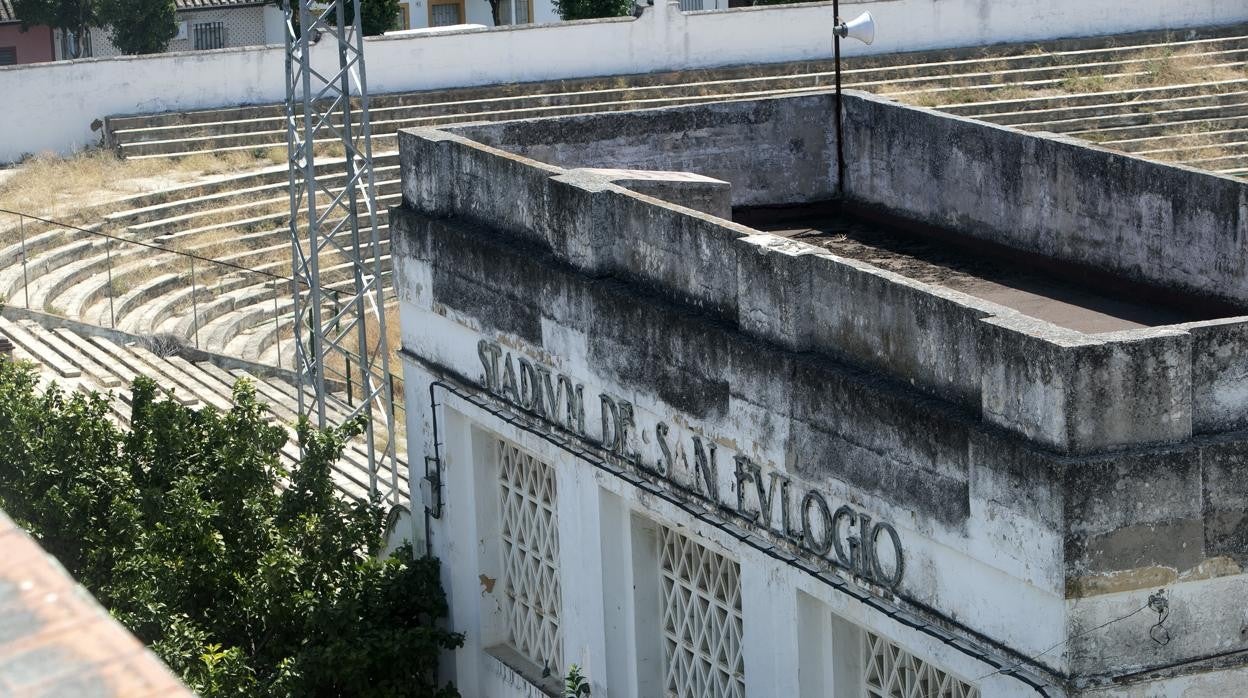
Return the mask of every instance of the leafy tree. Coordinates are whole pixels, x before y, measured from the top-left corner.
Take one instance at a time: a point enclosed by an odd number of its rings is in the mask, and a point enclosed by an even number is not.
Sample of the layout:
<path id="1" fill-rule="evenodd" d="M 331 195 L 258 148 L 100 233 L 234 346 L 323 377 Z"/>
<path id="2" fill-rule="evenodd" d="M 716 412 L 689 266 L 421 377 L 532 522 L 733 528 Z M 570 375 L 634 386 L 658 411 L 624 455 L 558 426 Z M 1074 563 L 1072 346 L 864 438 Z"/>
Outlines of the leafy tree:
<path id="1" fill-rule="evenodd" d="M 63 30 L 72 35 L 76 53 L 68 57 L 75 58 L 82 57 L 84 47 L 88 44 L 90 28 L 102 26 L 96 0 L 12 0 L 14 11 L 21 22 L 21 28 L 23 32 L 31 26 L 45 25 L 57 30 Z"/>
<path id="2" fill-rule="evenodd" d="M 396 18 L 399 13 L 400 0 L 357 0 L 361 6 L 361 30 L 365 36 L 372 36 L 379 35 L 396 28 Z M 350 25 L 354 20 L 354 5 L 348 0 L 344 0 L 346 22 Z M 336 20 L 336 8 L 329 15 L 328 20 L 333 24 Z"/>
<path id="3" fill-rule="evenodd" d="M 189 409 L 159 395 L 154 382 L 140 377 L 132 387 L 130 429 L 124 432 L 109 421 L 108 397 L 40 388 L 30 367 L 0 359 L 0 506 L 35 537 L 118 618 L 203 696 L 457 696 L 454 687 L 436 683 L 438 654 L 462 644 L 462 637 L 439 626 L 447 611 L 436 559 L 415 559 L 407 546 L 385 560 L 376 558 L 382 544 L 383 512 L 377 503 L 344 501 L 336 492 L 329 472 L 348 439 L 362 431 L 361 421 L 321 433 L 303 422 L 296 429 L 306 455 L 291 473 L 283 469 L 278 453 L 287 439 L 284 429 L 266 423 L 266 408 L 257 402 L 254 387 L 240 380 L 231 410 Z"/>
<path id="4" fill-rule="evenodd" d="M 125 54 L 146 54 L 164 52 L 169 42 L 177 33 L 174 0 L 99 0 L 101 15 L 109 26 L 112 43 Z"/>
<path id="5" fill-rule="evenodd" d="M 572 20 L 617 17 L 632 15 L 634 8 L 634 0 L 553 0 L 555 9 L 563 20 Z"/>

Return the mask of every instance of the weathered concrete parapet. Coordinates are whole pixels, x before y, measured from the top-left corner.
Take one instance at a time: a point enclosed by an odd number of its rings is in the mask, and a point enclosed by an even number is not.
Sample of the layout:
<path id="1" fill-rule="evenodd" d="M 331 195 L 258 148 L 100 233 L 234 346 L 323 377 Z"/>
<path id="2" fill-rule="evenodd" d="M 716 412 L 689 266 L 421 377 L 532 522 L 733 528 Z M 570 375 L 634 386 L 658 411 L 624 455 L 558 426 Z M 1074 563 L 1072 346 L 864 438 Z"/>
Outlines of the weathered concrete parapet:
<path id="1" fill-rule="evenodd" d="M 731 185 L 725 181 L 689 172 L 682 172 L 605 168 L 580 168 L 572 171 L 599 177 L 635 192 L 656 198 L 727 220 L 732 220 Z"/>
<path id="2" fill-rule="evenodd" d="M 583 273 L 635 282 L 791 350 L 823 353 L 892 378 L 1066 454 L 1173 441 L 1248 425 L 1248 324 L 1235 320 L 1189 323 L 1168 329 L 1087 336 L 1023 318 L 999 305 L 835 255 L 813 245 L 763 234 L 707 212 L 727 215 L 727 205 L 826 198 L 834 188 L 833 139 L 817 116 L 827 113 L 827 94 L 741 103 L 457 127 L 453 133 L 423 128 L 400 132 L 404 200 L 429 216 L 459 218 L 541 247 Z M 1228 248 L 1248 221 L 1248 188 L 1240 182 L 1139 160 L 1078 143 L 995 127 L 854 93 L 846 101 L 849 193 L 903 214 L 950 225 L 967 234 L 1077 264 L 1106 266 L 1130 277 L 1226 297 L 1242 296 L 1236 282 L 1220 281 L 1240 259 Z M 1214 186 L 1216 202 L 1184 201 L 1149 221 L 1129 212 L 1128 200 L 1151 201 L 1162 191 L 1187 196 L 1203 182 Z M 1077 187 L 1082 197 L 1109 201 L 1104 212 L 1052 188 L 1091 167 L 1091 185 Z M 1017 161 L 1024 155 L 1040 157 L 1056 185 L 1028 181 Z M 700 174 L 611 171 L 594 166 L 688 168 Z M 1121 195 L 1097 173 L 1111 172 L 1131 190 Z M 499 148 L 553 158 L 574 170 L 547 164 Z M 654 146 L 653 138 L 680 140 L 681 146 Z M 1230 211 L 1234 220 L 1213 220 L 1213 211 Z M 1107 246 L 1109 230 L 1126 242 Z M 1074 216 L 1083 221 L 1076 227 L 1057 224 Z M 1198 263 L 1180 261 L 1192 249 Z M 778 166 L 794 176 L 774 177 Z M 1150 180 L 1157 171 L 1169 185 Z M 937 145 L 952 138 L 952 151 Z"/>
<path id="3" fill-rule="evenodd" d="M 1248 255 L 1243 254 L 1242 241 L 1248 238 L 1248 184 L 1237 178 L 1133 157 L 1069 137 L 1035 133 L 901 104 L 868 93 L 852 92 L 845 96 L 846 195 L 905 217 L 1051 258 L 1110 271 L 1129 279 L 1241 303 L 1248 302 Z"/>
<path id="4" fill-rule="evenodd" d="M 562 169 L 500 151 L 452 134 L 434 129 L 416 129 L 400 133 L 400 166 L 404 202 L 413 207 L 437 217 L 453 216 L 502 227 L 532 242 L 543 242 L 548 235 L 550 219 L 546 211 L 551 177 L 563 173 Z"/>
<path id="5" fill-rule="evenodd" d="M 1155 329 L 1090 336 L 1047 325 L 1016 314 L 983 319 L 980 324 L 980 358 L 983 372 L 982 401 L 983 418 L 1064 453 L 1087 453 L 1141 444 L 1187 440 L 1192 435 L 1191 335 L 1176 329 Z"/>
<path id="6" fill-rule="evenodd" d="M 1238 317 L 1179 325 L 1192 335 L 1192 352 L 1193 430 L 1197 433 L 1213 433 L 1248 428 L 1248 351 L 1248 318 Z"/>
<path id="7" fill-rule="evenodd" d="M 747 332 L 791 350 L 820 352 L 874 370 L 982 415 L 983 419 L 1060 452 L 1074 454 L 1187 439 L 1194 429 L 1224 429 L 1248 418 L 1233 397 L 1248 379 L 1231 349 L 1248 339 L 1240 325 L 1197 323 L 1181 327 L 1089 336 L 1026 318 L 995 304 L 910 279 L 863 262 L 841 258 L 801 241 L 788 240 L 629 190 L 611 182 L 617 174 L 587 169 L 562 170 L 433 129 L 402 132 L 405 201 L 435 217 L 453 216 L 514 235 L 517 241 L 539 244 L 557 258 L 592 276 L 612 276 L 655 289 L 664 296 L 732 322 Z M 728 185 L 706 178 L 696 180 L 724 196 Z"/>

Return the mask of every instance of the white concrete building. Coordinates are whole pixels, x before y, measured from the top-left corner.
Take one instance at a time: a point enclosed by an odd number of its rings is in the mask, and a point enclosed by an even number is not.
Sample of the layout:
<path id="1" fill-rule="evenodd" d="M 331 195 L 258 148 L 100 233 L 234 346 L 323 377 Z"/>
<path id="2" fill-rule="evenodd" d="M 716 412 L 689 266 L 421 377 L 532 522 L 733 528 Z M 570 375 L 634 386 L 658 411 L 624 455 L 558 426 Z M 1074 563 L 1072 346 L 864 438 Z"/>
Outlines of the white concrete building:
<path id="1" fill-rule="evenodd" d="M 465 696 L 557 695 L 559 678 L 575 663 L 591 678 L 594 696 L 1234 696 L 1247 684 L 1245 479 L 1248 373 L 1243 240 L 1248 186 L 1242 181 L 1132 158 L 1073 141 L 991 126 L 862 94 L 846 94 L 843 177 L 826 95 L 401 132 L 403 202 L 391 215 L 412 463 L 424 456 L 426 514 L 417 534 L 443 562 L 453 627 L 468 637 L 446 666 Z"/>

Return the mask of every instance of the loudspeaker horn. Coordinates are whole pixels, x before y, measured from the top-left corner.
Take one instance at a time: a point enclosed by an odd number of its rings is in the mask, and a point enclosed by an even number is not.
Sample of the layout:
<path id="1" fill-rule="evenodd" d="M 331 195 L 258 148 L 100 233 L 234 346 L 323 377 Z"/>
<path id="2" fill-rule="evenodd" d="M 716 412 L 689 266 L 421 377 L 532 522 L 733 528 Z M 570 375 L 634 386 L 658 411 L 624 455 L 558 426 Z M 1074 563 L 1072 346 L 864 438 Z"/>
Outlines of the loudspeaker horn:
<path id="1" fill-rule="evenodd" d="M 868 45 L 873 42 L 875 34 L 875 23 L 872 15 L 868 10 L 852 20 L 840 23 L 836 30 L 836 34 L 842 38 L 854 38 Z"/>

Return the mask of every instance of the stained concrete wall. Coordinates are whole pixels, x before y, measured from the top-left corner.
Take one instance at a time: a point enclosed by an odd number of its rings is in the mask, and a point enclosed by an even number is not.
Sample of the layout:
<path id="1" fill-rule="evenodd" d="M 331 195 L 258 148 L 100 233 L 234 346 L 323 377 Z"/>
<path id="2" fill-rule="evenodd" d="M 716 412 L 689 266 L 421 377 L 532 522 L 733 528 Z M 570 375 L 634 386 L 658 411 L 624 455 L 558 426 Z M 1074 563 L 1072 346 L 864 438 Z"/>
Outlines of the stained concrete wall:
<path id="1" fill-rule="evenodd" d="M 828 128 L 834 105 L 833 97 L 825 94 L 790 100 L 771 100 L 702 105 L 694 108 L 644 110 L 607 114 L 591 114 L 556 120 L 530 120 L 476 124 L 446 129 L 466 138 L 549 164 L 567 168 L 604 167 L 693 172 L 731 182 L 733 206 L 814 201 L 833 197 L 836 191 L 835 130 Z"/>
<path id="2" fill-rule="evenodd" d="M 1132 157 L 1080 141 L 1047 134 L 1030 134 L 969 119 L 902 105 L 865 93 L 855 93 L 845 105 L 846 195 L 912 219 L 1054 258 L 1108 270 L 1132 279 L 1248 304 L 1248 255 L 1243 255 L 1242 240 L 1248 238 L 1248 181 Z"/>

